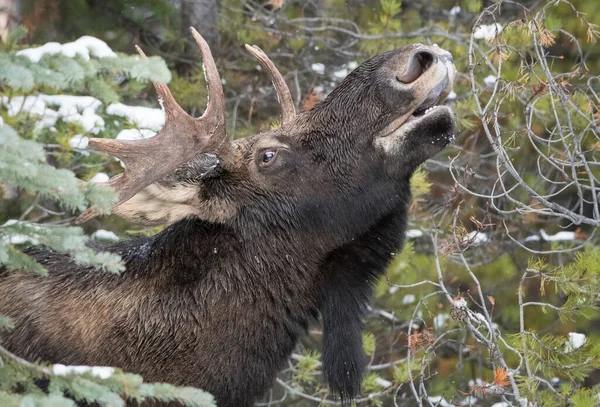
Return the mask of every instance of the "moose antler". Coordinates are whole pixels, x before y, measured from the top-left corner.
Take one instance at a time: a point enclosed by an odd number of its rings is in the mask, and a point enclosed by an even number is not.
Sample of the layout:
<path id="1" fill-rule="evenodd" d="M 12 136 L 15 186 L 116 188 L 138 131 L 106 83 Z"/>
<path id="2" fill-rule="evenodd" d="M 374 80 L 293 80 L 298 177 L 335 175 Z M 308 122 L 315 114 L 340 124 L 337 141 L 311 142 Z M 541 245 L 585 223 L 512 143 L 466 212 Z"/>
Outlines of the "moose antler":
<path id="1" fill-rule="evenodd" d="M 160 180 L 186 162 L 203 152 L 211 152 L 217 154 L 223 163 L 232 159 L 233 147 L 226 134 L 225 103 L 221 80 L 208 44 L 192 26 L 190 30 L 201 51 L 205 70 L 205 75 L 208 91 L 208 105 L 203 115 L 199 118 L 190 117 L 176 102 L 166 84 L 153 83 L 166 115 L 165 126 L 153 137 L 139 141 L 92 138 L 89 143 L 92 148 L 112 155 L 120 159 L 125 165 L 125 171 L 109 180 L 108 184 L 118 192 L 119 200 L 115 207 L 125 202 L 146 187 Z M 83 212 L 76 220 L 77 225 L 95 217 L 99 214 L 94 206 Z M 140 48 L 135 46 L 142 57 L 147 58 Z"/>
<path id="2" fill-rule="evenodd" d="M 258 46 L 251 46 L 246 43 L 245 47 L 259 62 L 268 73 L 275 88 L 282 111 L 282 124 L 288 123 L 293 119 L 296 114 L 295 107 L 288 87 L 281 74 L 270 59 L 268 57 Z"/>

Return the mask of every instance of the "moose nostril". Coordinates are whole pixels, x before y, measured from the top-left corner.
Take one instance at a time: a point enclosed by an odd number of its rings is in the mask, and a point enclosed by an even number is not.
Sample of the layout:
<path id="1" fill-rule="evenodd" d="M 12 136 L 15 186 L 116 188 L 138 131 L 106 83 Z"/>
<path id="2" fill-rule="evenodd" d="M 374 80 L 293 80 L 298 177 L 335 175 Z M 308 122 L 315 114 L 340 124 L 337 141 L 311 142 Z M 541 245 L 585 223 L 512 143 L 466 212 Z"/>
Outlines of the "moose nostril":
<path id="1" fill-rule="evenodd" d="M 423 73 L 424 72 L 432 66 L 436 58 L 435 55 L 430 52 L 426 51 L 419 51 L 415 56 L 416 63 L 417 61 L 420 66 Z"/>
<path id="2" fill-rule="evenodd" d="M 436 55 L 426 50 L 419 50 L 412 55 L 409 59 L 408 66 L 406 70 L 402 75 L 396 78 L 401 82 L 407 84 L 412 82 L 417 79 L 432 66 L 437 59 Z"/>

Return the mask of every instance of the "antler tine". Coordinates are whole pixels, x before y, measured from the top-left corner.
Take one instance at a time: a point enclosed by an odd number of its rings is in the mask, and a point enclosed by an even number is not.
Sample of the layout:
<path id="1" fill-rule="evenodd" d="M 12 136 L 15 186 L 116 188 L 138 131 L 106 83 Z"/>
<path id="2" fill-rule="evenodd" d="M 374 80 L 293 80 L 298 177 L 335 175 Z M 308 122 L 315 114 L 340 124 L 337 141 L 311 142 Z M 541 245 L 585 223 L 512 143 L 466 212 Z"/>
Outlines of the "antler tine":
<path id="1" fill-rule="evenodd" d="M 282 112 L 282 124 L 289 123 L 294 117 L 296 115 L 295 106 L 292 99 L 290 91 L 281 74 L 267 55 L 257 46 L 251 46 L 246 43 L 245 47 L 259 62 L 268 73 L 277 93 Z"/>
<path id="2" fill-rule="evenodd" d="M 221 80 L 214 60 L 212 54 L 208 45 L 201 35 L 191 26 L 190 31 L 201 51 L 203 61 L 203 65 L 208 93 L 208 106 L 201 119 L 212 117 L 216 120 L 216 124 L 222 126 L 223 132 L 226 130 L 225 113 L 225 102 Z"/>
<path id="3" fill-rule="evenodd" d="M 230 161 L 232 154 L 232 146 L 226 136 L 225 108 L 223 92 L 218 72 L 208 45 L 196 30 L 191 28 L 192 34 L 200 47 L 205 67 L 205 73 L 209 99 L 207 108 L 202 117 L 195 119 L 188 115 L 176 102 L 166 84 L 153 83 L 166 114 L 165 125 L 153 138 L 138 140 L 90 139 L 89 144 L 94 149 L 108 153 L 118 158 L 124 163 L 125 171 L 111 179 L 108 184 L 116 190 L 119 196 L 119 201 L 115 207 L 127 201 L 144 188 L 162 179 L 183 164 L 203 152 L 211 152 L 219 155 L 223 164 Z M 92 207 L 83 212 L 75 221 L 79 224 L 98 216 L 96 208 Z M 135 46 L 142 57 L 147 58 L 142 50 Z"/>
<path id="4" fill-rule="evenodd" d="M 154 87 L 158 95 L 159 100 L 163 107 L 167 116 L 170 116 L 180 114 L 187 114 L 179 105 L 175 100 L 166 84 L 157 82 L 153 82 Z M 136 50 L 140 55 L 143 59 L 148 59 L 142 49 L 136 44 L 135 47 Z M 178 113 L 174 113 L 175 110 Z"/>

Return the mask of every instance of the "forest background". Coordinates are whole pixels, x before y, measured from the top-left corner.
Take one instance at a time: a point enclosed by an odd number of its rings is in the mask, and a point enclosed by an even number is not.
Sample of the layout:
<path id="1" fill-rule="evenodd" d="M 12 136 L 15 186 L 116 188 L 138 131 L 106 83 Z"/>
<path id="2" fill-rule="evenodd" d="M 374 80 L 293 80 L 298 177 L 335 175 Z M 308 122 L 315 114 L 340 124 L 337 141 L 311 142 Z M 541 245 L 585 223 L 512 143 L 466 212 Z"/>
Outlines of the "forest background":
<path id="1" fill-rule="evenodd" d="M 329 93 L 353 68 L 374 54 L 416 42 L 438 45 L 452 52 L 459 73 L 448 101 L 457 114 L 457 141 L 421 167 L 414 179 L 408 244 L 392 263 L 379 286 L 364 331 L 364 350 L 370 361 L 357 405 L 482 406 L 600 406 L 600 247 L 596 231 L 600 224 L 600 97 L 600 12 L 595 0 L 549 1 L 434 0 L 430 1 L 370 0 L 175 0 L 1 0 L 0 25 L 4 24 L 0 57 L 0 261 L 12 269 L 23 268 L 42 275 L 47 271 L 18 250 L 37 243 L 72 254 L 78 262 L 95 264 L 107 273 L 123 270 L 118 258 L 87 249 L 87 238 L 106 244 L 138 233 L 155 233 L 158 229 L 139 229 L 112 215 L 96 219 L 80 228 L 72 226 L 75 216 L 91 202 L 108 211 L 114 198 L 94 185 L 123 170 L 116 160 L 86 149 L 88 137 L 148 138 L 162 126 L 160 110 L 135 110 L 131 106 L 159 109 L 150 80 L 168 81 L 177 101 L 196 117 L 205 107 L 206 94 L 199 56 L 186 28 L 195 26 L 210 44 L 224 83 L 229 134 L 238 139 L 276 125 L 280 109 L 268 78 L 243 44 L 258 44 L 282 71 L 299 109 L 308 110 Z M 62 392 L 107 406 L 121 406 L 125 397 L 177 400 L 192 405 L 211 406 L 210 396 L 198 390 L 144 384 L 139 377 L 116 370 L 82 369 L 80 373 L 61 366 L 34 365 L 0 347 L 0 405 L 70 406 Z M 336 405 L 320 375 L 320 326 L 315 325 L 298 347 L 273 389 L 259 405 Z M 41 56 L 40 51 L 20 51 L 56 41 L 56 54 Z M 44 395 L 32 383 L 41 376 L 51 377 L 51 392 Z M 134 56 L 136 43 L 152 58 L 145 62 Z M 10 330 L 10 320 L 0 317 L 0 327 Z"/>

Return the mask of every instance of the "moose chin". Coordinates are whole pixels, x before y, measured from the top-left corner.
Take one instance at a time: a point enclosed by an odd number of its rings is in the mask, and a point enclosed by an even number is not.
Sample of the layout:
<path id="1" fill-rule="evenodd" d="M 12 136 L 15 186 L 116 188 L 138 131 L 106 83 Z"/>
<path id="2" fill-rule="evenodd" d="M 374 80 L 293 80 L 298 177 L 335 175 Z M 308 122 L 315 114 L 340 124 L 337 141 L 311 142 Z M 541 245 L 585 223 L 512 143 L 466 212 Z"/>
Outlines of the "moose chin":
<path id="1" fill-rule="evenodd" d="M 282 110 L 281 127 L 235 141 L 227 138 L 222 84 L 209 48 L 201 36 L 191 29 L 203 56 L 209 100 L 204 116 L 192 119 L 175 101 L 165 84 L 154 84 L 166 114 L 166 126 L 153 138 L 136 141 L 91 139 L 90 146 L 123 160 L 125 171 L 108 181 L 121 198 L 112 211 L 125 219 L 145 225 L 168 225 L 153 237 L 139 237 L 102 249 L 121 255 L 127 270 L 117 276 L 76 264 L 67 256 L 39 246 L 26 251 L 51 272 L 46 278 L 0 269 L 0 314 L 9 315 L 16 328 L 3 336 L 3 346 L 25 359 L 76 365 L 109 365 L 140 374 L 147 380 L 197 387 L 213 393 L 220 407 L 248 407 L 268 390 L 310 324 L 321 317 L 323 325 L 322 371 L 333 393 L 347 406 L 360 394 L 360 385 L 366 362 L 361 343 L 362 323 L 373 287 L 393 255 L 403 246 L 410 195 L 410 177 L 419 165 L 445 147 L 455 136 L 452 110 L 440 105 L 451 91 L 455 70 L 451 54 L 439 47 L 416 44 L 377 55 L 356 68 L 327 97 L 310 110 L 297 114 L 289 91 L 279 71 L 259 48 L 246 46 L 268 72 L 277 91 Z M 92 207 L 78 217 L 81 223 L 97 215 Z"/>

